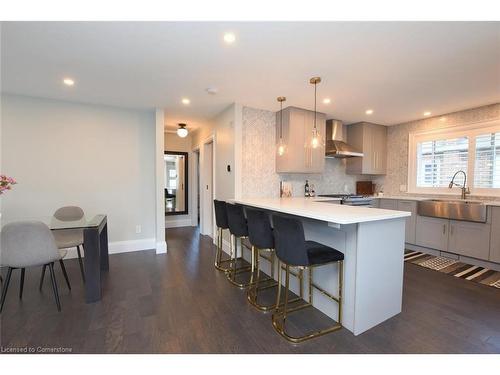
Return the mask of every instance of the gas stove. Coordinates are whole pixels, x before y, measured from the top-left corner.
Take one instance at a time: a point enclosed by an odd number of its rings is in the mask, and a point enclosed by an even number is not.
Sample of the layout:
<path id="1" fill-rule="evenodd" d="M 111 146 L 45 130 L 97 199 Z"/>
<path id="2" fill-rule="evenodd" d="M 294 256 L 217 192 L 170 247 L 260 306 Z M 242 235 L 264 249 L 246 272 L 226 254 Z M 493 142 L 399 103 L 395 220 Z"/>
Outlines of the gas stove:
<path id="1" fill-rule="evenodd" d="M 324 195 L 319 195 L 319 197 L 337 198 L 341 198 L 341 204 L 355 206 L 371 206 L 373 198 L 372 196 L 361 195 L 351 194 L 328 194 Z"/>

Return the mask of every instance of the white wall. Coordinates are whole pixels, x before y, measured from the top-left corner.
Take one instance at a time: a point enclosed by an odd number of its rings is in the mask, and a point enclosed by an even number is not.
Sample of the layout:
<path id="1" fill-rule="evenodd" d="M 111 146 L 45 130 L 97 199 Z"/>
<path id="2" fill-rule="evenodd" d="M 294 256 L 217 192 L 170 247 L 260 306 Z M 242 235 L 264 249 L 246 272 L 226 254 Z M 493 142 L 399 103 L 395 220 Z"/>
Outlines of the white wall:
<path id="1" fill-rule="evenodd" d="M 2 141 L 1 145 L 2 171 L 18 180 L 18 186 L 3 197 L 2 213 L 4 221 L 19 218 L 49 216 L 59 207 L 65 205 L 77 205 L 82 207 L 88 215 L 103 213 L 108 215 L 108 232 L 110 242 L 131 241 L 138 247 L 147 245 L 154 249 L 156 235 L 155 204 L 155 113 L 151 111 L 136 111 L 103 106 L 77 104 L 68 102 L 8 95 L 2 95 Z M 142 226 L 142 232 L 136 235 L 136 225 Z M 163 150 L 163 138 L 160 146 Z"/>

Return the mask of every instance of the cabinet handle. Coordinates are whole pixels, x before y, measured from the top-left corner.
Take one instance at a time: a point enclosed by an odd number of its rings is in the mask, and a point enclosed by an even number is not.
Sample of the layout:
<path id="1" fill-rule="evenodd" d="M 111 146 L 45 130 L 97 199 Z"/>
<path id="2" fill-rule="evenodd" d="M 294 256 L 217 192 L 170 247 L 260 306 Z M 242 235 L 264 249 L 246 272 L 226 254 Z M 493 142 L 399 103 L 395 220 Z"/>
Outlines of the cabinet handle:
<path id="1" fill-rule="evenodd" d="M 443 234 L 447 233 L 446 232 L 446 224 L 443 224 Z"/>
<path id="2" fill-rule="evenodd" d="M 452 225 L 450 225 L 450 234 L 453 235 L 454 230 L 454 226 Z"/>

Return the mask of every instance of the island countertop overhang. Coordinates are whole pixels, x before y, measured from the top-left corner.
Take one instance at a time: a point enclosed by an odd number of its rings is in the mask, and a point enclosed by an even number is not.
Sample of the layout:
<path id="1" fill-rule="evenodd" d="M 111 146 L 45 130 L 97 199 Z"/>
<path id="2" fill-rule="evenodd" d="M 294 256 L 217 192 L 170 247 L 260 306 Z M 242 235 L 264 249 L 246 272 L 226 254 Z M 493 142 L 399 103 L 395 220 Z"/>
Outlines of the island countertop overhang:
<path id="1" fill-rule="evenodd" d="M 322 197 L 312 197 L 310 198 L 243 198 L 229 200 L 232 202 L 243 205 L 296 216 L 344 225 L 403 218 L 411 216 L 410 212 L 355 206 L 328 203 L 336 199 Z"/>

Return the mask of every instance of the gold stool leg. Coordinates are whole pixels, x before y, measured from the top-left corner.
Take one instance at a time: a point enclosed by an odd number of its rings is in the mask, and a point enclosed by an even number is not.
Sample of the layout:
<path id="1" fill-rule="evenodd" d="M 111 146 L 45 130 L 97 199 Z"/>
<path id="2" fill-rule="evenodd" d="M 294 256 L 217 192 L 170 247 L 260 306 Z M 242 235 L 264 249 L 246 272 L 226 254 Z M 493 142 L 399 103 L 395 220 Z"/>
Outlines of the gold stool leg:
<path id="1" fill-rule="evenodd" d="M 260 273 L 260 249 L 255 248 L 255 275 L 252 280 L 249 288 L 247 294 L 247 298 L 248 302 L 256 308 L 261 311 L 269 311 L 275 309 L 275 304 L 273 303 L 269 305 L 260 304 L 258 301 L 258 294 L 260 290 L 268 289 L 277 287 L 277 283 L 274 279 L 274 277 L 267 277 L 261 280 Z M 271 253 L 271 258 L 268 259 L 272 267 L 274 267 L 274 252 Z M 273 269 L 271 269 L 271 274 L 274 275 Z"/>
<path id="2" fill-rule="evenodd" d="M 343 270 L 343 262 L 339 260 L 338 265 L 339 279 L 338 298 L 336 298 L 314 284 L 312 280 L 313 273 L 312 271 L 312 267 L 309 268 L 309 303 L 293 308 L 288 309 L 287 297 L 288 291 L 288 280 L 286 281 L 285 302 L 283 312 L 279 308 L 280 301 L 278 298 L 276 310 L 272 317 L 272 321 L 274 329 L 289 342 L 298 343 L 336 331 L 342 328 L 341 322 L 342 320 L 341 312 L 342 304 L 342 292 Z M 313 332 L 302 336 L 292 336 L 286 332 L 285 325 L 285 321 L 288 314 L 308 307 L 312 307 L 313 292 L 313 288 L 320 290 L 323 294 L 338 303 L 338 322 L 331 327 Z M 287 279 L 289 275 L 289 266 L 286 265 Z M 279 280 L 281 284 L 281 268 Z"/>
<path id="3" fill-rule="evenodd" d="M 231 264 L 231 256 L 227 259 L 222 260 L 223 248 L 223 229 L 221 228 L 217 228 L 217 229 L 216 252 L 214 264 L 215 268 L 220 271 L 226 272 L 230 269 L 229 268 L 223 267 L 222 264 L 227 263 Z"/>
<path id="4" fill-rule="evenodd" d="M 251 271 L 253 266 L 246 266 L 236 267 L 238 259 L 243 259 L 243 237 L 239 237 L 240 242 L 241 254 L 241 258 L 238 258 L 238 254 L 237 237 L 231 234 L 231 242 L 233 243 L 232 262 L 232 268 L 226 274 L 228 281 L 232 284 L 242 289 L 247 287 L 251 285 L 251 280 L 241 283 L 236 281 L 236 275 L 240 273 Z"/>

